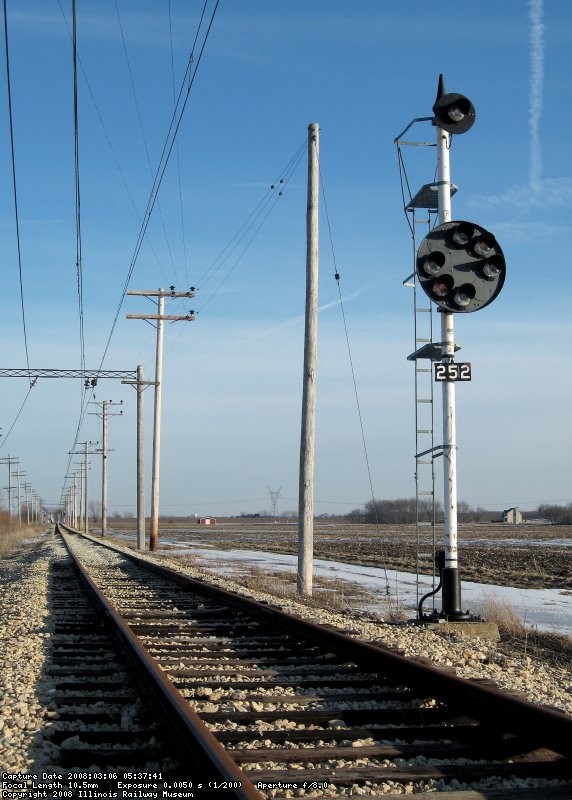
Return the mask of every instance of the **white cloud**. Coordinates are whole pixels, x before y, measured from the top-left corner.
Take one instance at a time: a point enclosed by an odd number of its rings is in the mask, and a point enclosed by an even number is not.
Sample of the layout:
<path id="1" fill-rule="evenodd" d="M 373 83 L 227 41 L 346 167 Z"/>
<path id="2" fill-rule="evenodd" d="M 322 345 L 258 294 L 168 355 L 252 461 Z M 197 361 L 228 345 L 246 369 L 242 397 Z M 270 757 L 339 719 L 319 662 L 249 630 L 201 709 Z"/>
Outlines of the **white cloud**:
<path id="1" fill-rule="evenodd" d="M 541 179 L 542 155 L 540 137 L 540 123 L 543 101 L 544 59 L 544 47 L 543 36 L 544 30 L 543 19 L 543 0 L 529 0 L 530 41 L 530 79 L 529 112 L 530 154 L 529 176 L 531 187 L 536 191 Z"/>
<path id="2" fill-rule="evenodd" d="M 485 206 L 496 209 L 501 208 L 511 209 L 519 212 L 568 206 L 572 200 L 572 178 L 563 177 L 561 178 L 551 178 L 539 179 L 532 183 L 512 187 L 499 195 L 475 195 L 470 202 L 471 205 Z"/>

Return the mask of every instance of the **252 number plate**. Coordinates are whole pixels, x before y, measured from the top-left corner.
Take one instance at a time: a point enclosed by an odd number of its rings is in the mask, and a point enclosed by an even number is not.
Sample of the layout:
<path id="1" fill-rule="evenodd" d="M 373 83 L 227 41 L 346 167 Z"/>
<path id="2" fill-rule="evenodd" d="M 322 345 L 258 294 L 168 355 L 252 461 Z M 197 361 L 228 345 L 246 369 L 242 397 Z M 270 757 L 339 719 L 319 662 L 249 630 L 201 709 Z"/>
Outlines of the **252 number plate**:
<path id="1" fill-rule="evenodd" d="M 439 362 L 434 364 L 435 374 L 435 381 L 471 381 L 471 364 L 467 362 L 455 363 L 456 362 L 445 363 Z"/>

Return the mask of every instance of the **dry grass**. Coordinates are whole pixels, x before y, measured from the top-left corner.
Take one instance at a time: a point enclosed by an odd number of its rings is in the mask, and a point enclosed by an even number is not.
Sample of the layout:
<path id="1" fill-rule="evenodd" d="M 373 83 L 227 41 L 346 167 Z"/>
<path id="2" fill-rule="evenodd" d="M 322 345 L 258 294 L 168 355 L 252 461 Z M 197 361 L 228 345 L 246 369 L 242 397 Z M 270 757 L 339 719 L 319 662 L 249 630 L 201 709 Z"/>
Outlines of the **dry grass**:
<path id="1" fill-rule="evenodd" d="M 513 604 L 508 601 L 503 599 L 486 597 L 483 601 L 480 607 L 479 612 L 487 622 L 491 622 L 497 625 L 501 638 L 513 637 L 522 635 L 526 632 L 526 627 L 524 622 Z"/>
<path id="2" fill-rule="evenodd" d="M 42 526 L 38 525 L 25 525 L 19 526 L 17 521 L 13 517 L 11 521 L 5 512 L 0 512 L 0 558 L 5 558 L 9 556 L 18 549 L 23 541 L 34 537 L 42 530 Z"/>
<path id="3" fill-rule="evenodd" d="M 291 570 L 274 570 L 270 572 L 255 566 L 248 565 L 240 572 L 236 572 L 229 576 L 235 582 L 247 588 L 272 595 L 278 598 L 293 599 L 306 605 L 342 613 L 356 607 L 356 604 L 373 604 L 375 600 L 374 595 L 366 589 L 337 579 L 315 576 L 313 582 L 313 594 L 309 597 L 300 596 L 297 592 L 296 574 Z"/>
<path id="4" fill-rule="evenodd" d="M 516 608 L 508 601 L 495 598 L 485 598 L 479 611 L 486 620 L 497 624 L 501 640 L 499 649 L 519 658 L 541 660 L 560 667 L 570 667 L 572 663 L 572 637 L 552 632 L 540 631 L 527 627 Z"/>

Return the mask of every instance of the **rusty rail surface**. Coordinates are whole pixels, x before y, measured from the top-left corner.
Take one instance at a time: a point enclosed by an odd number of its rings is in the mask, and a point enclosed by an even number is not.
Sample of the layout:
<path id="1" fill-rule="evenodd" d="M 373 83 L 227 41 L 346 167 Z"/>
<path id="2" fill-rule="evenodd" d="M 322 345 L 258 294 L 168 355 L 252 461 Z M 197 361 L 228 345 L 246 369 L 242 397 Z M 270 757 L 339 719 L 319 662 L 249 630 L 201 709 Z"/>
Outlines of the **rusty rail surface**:
<path id="1" fill-rule="evenodd" d="M 260 800 L 261 796 L 235 762 L 227 753 L 200 718 L 189 706 L 185 699 L 168 678 L 155 660 L 95 584 L 84 567 L 63 539 L 64 543 L 91 598 L 113 628 L 131 661 L 139 671 L 163 715 L 179 734 L 179 751 L 204 777 L 206 781 L 226 782 L 239 785 L 224 791 L 241 800 Z"/>

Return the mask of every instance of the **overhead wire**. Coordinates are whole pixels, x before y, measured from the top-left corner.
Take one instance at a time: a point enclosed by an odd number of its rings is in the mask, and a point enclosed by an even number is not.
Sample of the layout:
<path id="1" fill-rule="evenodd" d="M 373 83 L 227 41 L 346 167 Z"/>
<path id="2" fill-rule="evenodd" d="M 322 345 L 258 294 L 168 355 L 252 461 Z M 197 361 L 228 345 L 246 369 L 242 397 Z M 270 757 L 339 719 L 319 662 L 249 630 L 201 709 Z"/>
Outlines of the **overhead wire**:
<path id="1" fill-rule="evenodd" d="M 24 408 L 32 390 L 36 384 L 37 378 L 31 380 L 28 390 L 20 407 L 10 427 L 5 435 L 3 435 L 0 444 L 0 450 L 4 447 L 21 415 Z"/>
<path id="2" fill-rule="evenodd" d="M 105 138 L 117 170 L 121 179 L 129 201 L 140 224 L 142 221 L 142 217 L 138 209 L 118 157 L 110 135 L 105 124 L 102 113 L 97 101 L 86 71 L 83 65 L 79 51 L 77 52 L 77 61 L 82 73 L 82 76 L 94 107 L 95 112 L 100 124 Z M 164 272 L 164 270 L 157 253 L 151 240 L 147 237 L 147 244 L 156 262 L 158 269 Z M 60 0 L 57 1 L 71 41 L 72 35 L 67 18 L 61 4 Z"/>
<path id="3" fill-rule="evenodd" d="M 278 202 L 296 170 L 307 148 L 307 143 L 305 140 L 297 149 L 277 178 L 224 247 L 205 272 L 198 283 L 202 290 L 207 283 L 216 275 L 246 239 L 246 243 L 209 298 L 199 307 L 199 311 L 203 310 L 212 300 L 221 289 L 238 265 L 253 242 Z"/>
<path id="4" fill-rule="evenodd" d="M 181 85 L 164 144 L 163 149 L 155 175 L 145 211 L 142 219 L 138 236 L 111 328 L 96 374 L 102 369 L 128 288 L 147 230 L 162 182 L 184 113 L 209 36 L 220 1 L 216 0 L 196 61 L 194 59 L 194 51 L 203 22 L 208 0 L 206 0 Z M 85 393 L 72 450 L 75 448 L 86 413 L 88 400 Z M 66 473 L 69 473 L 69 466 L 71 462 L 71 452 Z"/>
<path id="5" fill-rule="evenodd" d="M 4 0 L 3 4 L 4 14 L 4 32 L 7 85 L 7 95 L 9 122 L 12 172 L 12 188 L 14 205 L 18 266 L 20 301 L 26 363 L 29 372 L 30 369 L 28 342 L 25 307 L 24 300 L 23 273 L 19 217 L 19 208 L 17 186 L 13 119 L 12 104 L 9 41 L 7 14 L 7 2 Z M 31 376 L 29 375 L 30 389 L 33 385 Z"/>
<path id="6" fill-rule="evenodd" d="M 379 525 L 379 521 L 375 499 L 372 474 L 366 439 L 364 422 L 361 407 L 349 333 L 340 283 L 340 275 L 336 258 L 332 230 L 326 197 L 321 165 L 319 169 L 320 185 L 329 238 L 334 270 L 334 277 L 336 282 L 349 362 L 360 429 L 363 450 L 371 497 L 372 507 L 375 518 L 376 525 Z M 386 582 L 386 595 L 390 595 L 389 579 L 385 562 L 382 563 Z"/>
<path id="7" fill-rule="evenodd" d="M 72 0 L 72 40 L 73 62 L 73 112 L 74 134 L 74 166 L 75 188 L 76 222 L 76 267 L 78 302 L 80 346 L 80 357 L 81 369 L 85 371 L 85 347 L 84 324 L 83 279 L 82 245 L 81 224 L 81 203 L 79 157 L 79 120 L 77 74 L 77 34 L 76 11 L 76 0 Z"/>
<path id="8" fill-rule="evenodd" d="M 293 176 L 307 148 L 307 141 L 304 139 L 277 178 L 266 191 L 263 196 L 207 269 L 200 280 L 199 285 L 204 288 L 205 284 L 212 279 L 238 248 L 248 235 L 252 234 L 216 287 L 195 313 L 199 314 L 215 298 L 237 267 L 263 227 Z M 177 337 L 170 342 L 169 347 L 173 347 Z"/>
<path id="9" fill-rule="evenodd" d="M 115 330 L 131 278 L 135 268 L 151 217 L 182 119 L 205 49 L 219 4 L 220 0 L 216 0 L 196 62 L 193 58 L 193 53 L 190 54 L 175 107 L 164 143 L 163 149 L 148 200 L 146 208 L 131 260 L 108 338 L 104 350 L 99 367 L 101 369 L 108 352 L 112 337 Z"/>
<path id="10" fill-rule="evenodd" d="M 184 273 L 184 280 L 185 286 L 189 285 L 188 266 L 188 260 L 185 231 L 183 193 L 179 141 L 177 138 L 176 145 L 177 172 L 178 180 L 178 193 L 181 233 L 181 238 Z M 171 68 L 171 76 L 173 99 L 174 107 L 176 104 L 176 88 L 174 58 L 173 32 L 171 0 L 168 0 L 169 38 L 170 42 Z M 201 18 L 202 19 L 206 8 L 206 1 Z"/>
<path id="11" fill-rule="evenodd" d="M 150 175 L 153 179 L 153 170 L 147 140 L 144 129 L 140 106 L 135 86 L 134 78 L 128 51 L 122 22 L 117 0 L 115 0 L 115 8 L 129 77 L 132 95 L 136 109 L 138 122 Z M 174 275 L 177 279 L 177 272 L 174 259 L 167 232 L 165 220 L 160 202 L 157 200 L 157 207 L 168 253 Z M 160 266 L 161 270 L 167 280 L 170 280 L 161 264 Z"/>
<path id="12" fill-rule="evenodd" d="M 198 284 L 203 288 L 210 281 L 228 260 L 250 233 L 250 237 L 212 293 L 198 309 L 195 314 L 201 313 L 215 298 L 242 260 L 253 243 L 280 199 L 297 169 L 307 148 L 307 142 L 305 138 L 274 182 L 269 187 L 253 209 L 204 273 Z M 183 331 L 182 327 L 178 336 L 172 338 L 167 346 L 169 350 L 173 347 Z M 182 300 L 178 302 L 179 306 L 187 300 Z"/>
<path id="13" fill-rule="evenodd" d="M 74 133 L 74 164 L 75 186 L 76 216 L 76 267 L 78 302 L 81 358 L 81 370 L 85 373 L 85 347 L 83 301 L 83 271 L 81 225 L 81 203 L 79 165 L 79 118 L 77 72 L 78 59 L 77 46 L 77 30 L 76 1 L 72 0 L 72 29 L 73 87 Z M 80 405 L 80 411 L 73 445 L 69 455 L 68 464 L 65 475 L 69 475 L 72 455 L 78 441 L 79 434 L 87 409 L 89 398 L 86 384 L 82 383 L 80 387 L 81 396 Z M 66 479 L 62 492 L 62 496 L 65 491 Z M 60 10 L 64 13 L 60 3 Z"/>

